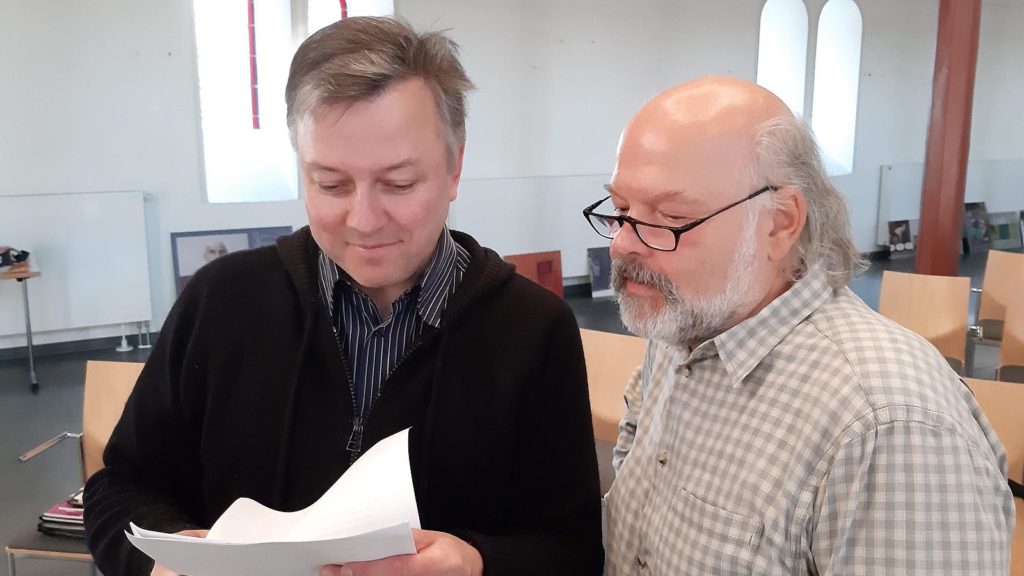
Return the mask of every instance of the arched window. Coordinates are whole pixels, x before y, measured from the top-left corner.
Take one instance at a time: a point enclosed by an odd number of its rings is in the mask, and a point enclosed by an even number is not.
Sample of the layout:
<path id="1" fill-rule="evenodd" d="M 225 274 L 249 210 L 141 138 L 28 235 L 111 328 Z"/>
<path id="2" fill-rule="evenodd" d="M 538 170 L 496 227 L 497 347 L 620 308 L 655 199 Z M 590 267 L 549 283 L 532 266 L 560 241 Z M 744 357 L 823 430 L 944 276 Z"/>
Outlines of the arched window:
<path id="1" fill-rule="evenodd" d="M 394 0 L 307 0 L 307 10 L 308 30 L 310 34 L 330 24 L 346 17 L 365 16 L 391 16 L 394 12 Z"/>
<path id="2" fill-rule="evenodd" d="M 779 96 L 796 115 L 803 115 L 804 109 L 808 31 L 808 16 L 803 0 L 767 0 L 762 9 L 759 32 L 758 62 L 756 82 Z"/>
<path id="3" fill-rule="evenodd" d="M 829 0 L 824 6 L 819 20 L 814 68 L 814 84 L 811 114 L 811 124 L 823 153 L 826 166 L 830 175 L 841 175 L 851 173 L 853 168 L 863 25 L 861 13 L 854 0 Z"/>
<path id="4" fill-rule="evenodd" d="M 193 0 L 196 36 L 200 108 L 206 200 L 213 203 L 293 200 L 298 198 L 298 175 L 295 157 L 287 131 L 283 94 L 291 58 L 303 35 L 340 19 L 347 8 L 347 16 L 393 14 L 393 0 Z M 293 15 L 307 15 L 298 25 L 293 27 Z"/>

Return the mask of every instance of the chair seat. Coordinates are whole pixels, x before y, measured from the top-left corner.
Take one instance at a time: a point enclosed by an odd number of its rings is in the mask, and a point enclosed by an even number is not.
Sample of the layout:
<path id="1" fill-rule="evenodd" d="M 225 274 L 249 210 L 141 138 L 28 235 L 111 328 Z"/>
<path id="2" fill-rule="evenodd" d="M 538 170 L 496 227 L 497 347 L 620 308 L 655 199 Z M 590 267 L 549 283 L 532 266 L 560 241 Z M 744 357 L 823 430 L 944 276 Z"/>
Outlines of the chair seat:
<path id="1" fill-rule="evenodd" d="M 1020 383 L 1024 384 L 1024 366 L 1012 365 L 999 366 L 998 373 L 998 380 L 1008 382 Z"/>
<path id="2" fill-rule="evenodd" d="M 64 559 L 91 562 L 92 557 L 83 539 L 67 537 L 52 536 L 44 534 L 35 529 L 19 534 L 8 542 L 5 548 L 5 552 L 21 556 L 30 556 L 38 558 Z"/>
<path id="3" fill-rule="evenodd" d="M 981 319 L 978 323 L 982 330 L 982 339 L 985 341 L 992 342 L 997 344 L 1003 340 L 1004 321 L 1000 320 L 986 319 Z"/>

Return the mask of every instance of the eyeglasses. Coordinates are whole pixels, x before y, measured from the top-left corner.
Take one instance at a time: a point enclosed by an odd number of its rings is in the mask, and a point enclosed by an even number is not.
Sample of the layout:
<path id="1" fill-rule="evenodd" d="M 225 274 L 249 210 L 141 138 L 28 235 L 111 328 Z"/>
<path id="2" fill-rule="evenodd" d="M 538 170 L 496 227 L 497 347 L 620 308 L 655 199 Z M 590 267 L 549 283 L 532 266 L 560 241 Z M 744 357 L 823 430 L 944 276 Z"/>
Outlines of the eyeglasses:
<path id="1" fill-rule="evenodd" d="M 583 214 L 593 228 L 600 236 L 610 239 L 614 239 L 626 223 L 630 224 L 641 241 L 644 245 L 654 250 L 668 252 L 674 251 L 678 246 L 680 236 L 684 233 L 692 230 L 715 216 L 756 197 L 767 192 L 774 192 L 776 188 L 769 185 L 754 192 L 741 199 L 726 206 L 706 216 L 692 221 L 682 226 L 675 227 L 646 223 L 626 215 L 608 215 L 594 212 L 600 205 L 609 200 L 609 196 L 591 205 L 583 210 Z"/>

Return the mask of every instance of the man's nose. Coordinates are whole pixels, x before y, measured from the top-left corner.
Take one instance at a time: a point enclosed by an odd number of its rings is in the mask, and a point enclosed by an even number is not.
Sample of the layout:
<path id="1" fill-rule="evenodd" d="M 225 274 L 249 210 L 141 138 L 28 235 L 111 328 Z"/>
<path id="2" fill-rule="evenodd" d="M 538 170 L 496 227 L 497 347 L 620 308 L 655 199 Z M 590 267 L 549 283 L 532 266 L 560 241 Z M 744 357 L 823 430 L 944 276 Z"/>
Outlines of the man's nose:
<path id="1" fill-rule="evenodd" d="M 386 219 L 385 212 L 377 194 L 371 190 L 358 188 L 353 196 L 346 224 L 355 231 L 365 234 L 369 234 L 380 228 Z"/>

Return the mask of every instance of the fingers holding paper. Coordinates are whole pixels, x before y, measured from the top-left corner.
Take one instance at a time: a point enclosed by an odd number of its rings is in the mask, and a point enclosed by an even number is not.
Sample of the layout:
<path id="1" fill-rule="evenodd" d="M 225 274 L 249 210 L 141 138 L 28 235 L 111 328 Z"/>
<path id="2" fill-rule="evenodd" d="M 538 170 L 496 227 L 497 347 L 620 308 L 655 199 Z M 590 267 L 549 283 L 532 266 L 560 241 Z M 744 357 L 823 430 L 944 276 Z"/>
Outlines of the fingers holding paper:
<path id="1" fill-rule="evenodd" d="M 180 576 L 174 571 L 159 564 L 155 564 L 150 576 Z M 176 533 L 177 535 L 188 536 L 199 538 L 205 538 L 209 531 L 207 530 L 185 530 Z"/>
<path id="2" fill-rule="evenodd" d="M 374 561 L 323 566 L 319 576 L 382 576 L 398 574 L 405 576 L 483 576 L 483 561 L 479 552 L 466 542 L 448 533 L 413 529 L 413 536 L 417 551 L 415 555 L 395 556 Z"/>

